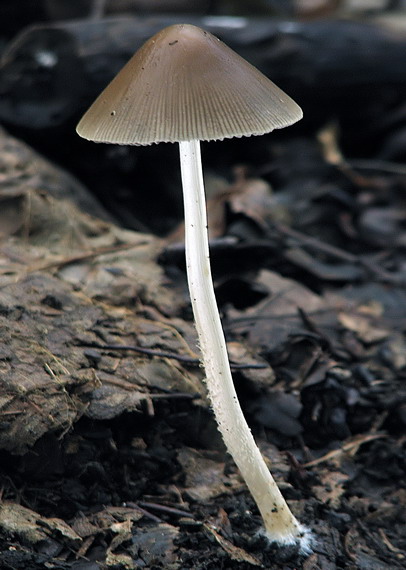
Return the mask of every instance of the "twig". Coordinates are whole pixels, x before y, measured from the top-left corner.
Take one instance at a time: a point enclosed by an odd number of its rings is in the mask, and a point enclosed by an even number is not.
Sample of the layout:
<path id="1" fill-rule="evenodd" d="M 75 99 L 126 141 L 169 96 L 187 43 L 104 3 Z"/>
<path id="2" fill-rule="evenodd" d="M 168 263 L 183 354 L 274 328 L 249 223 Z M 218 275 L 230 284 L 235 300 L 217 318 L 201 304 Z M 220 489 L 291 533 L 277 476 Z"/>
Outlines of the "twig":
<path id="1" fill-rule="evenodd" d="M 140 512 L 145 516 L 153 521 L 158 523 L 162 523 L 163 521 L 161 518 L 156 516 L 144 509 L 140 506 L 137 504 L 133 502 L 127 502 L 126 501 L 125 506 L 132 508 L 139 511 Z"/>
<path id="2" fill-rule="evenodd" d="M 92 348 L 96 348 L 106 350 L 119 350 L 132 351 L 156 357 L 174 359 L 184 363 L 193 365 L 200 366 L 200 360 L 191 356 L 181 355 L 174 353 L 165 351 L 161 351 L 142 347 L 133 345 L 92 345 Z M 245 364 L 231 363 L 231 367 L 236 370 L 251 369 L 263 369 L 268 367 L 268 364 L 253 363 Z"/>
<path id="3" fill-rule="evenodd" d="M 319 458 L 306 463 L 302 464 L 302 467 L 312 467 L 321 463 L 329 461 L 338 457 L 344 453 L 348 453 L 353 454 L 357 452 L 360 445 L 373 441 L 377 439 L 388 437 L 384 434 L 371 434 L 369 435 L 356 437 L 349 441 L 343 444 L 341 448 L 331 451 Z"/>
<path id="4" fill-rule="evenodd" d="M 27 268 L 27 273 L 50 269 L 65 266 L 74 263 L 78 263 L 84 261 L 103 255 L 131 249 L 145 244 L 148 242 L 144 240 L 139 242 L 129 243 L 124 243 L 119 245 L 102 247 L 86 252 L 71 256 L 63 257 L 47 263 L 35 265 Z"/>
<path id="5" fill-rule="evenodd" d="M 347 163 L 353 168 L 364 170 L 371 170 L 385 172 L 393 174 L 406 175 L 406 167 L 403 165 L 388 161 L 378 160 L 351 160 Z"/>
<path id="6" fill-rule="evenodd" d="M 164 505 L 159 504 L 150 502 L 139 501 L 138 504 L 142 507 L 149 509 L 151 509 L 170 514 L 182 517 L 194 518 L 190 512 L 171 507 Z"/>
<path id="7" fill-rule="evenodd" d="M 345 251 L 339 248 L 323 242 L 315 237 L 307 235 L 281 224 L 274 223 L 273 226 L 279 233 L 285 236 L 290 237 L 298 241 L 299 243 L 336 258 L 362 267 L 366 270 L 378 277 L 381 281 L 400 285 L 405 282 L 404 275 L 400 276 L 387 271 L 377 264 L 372 261 Z"/>

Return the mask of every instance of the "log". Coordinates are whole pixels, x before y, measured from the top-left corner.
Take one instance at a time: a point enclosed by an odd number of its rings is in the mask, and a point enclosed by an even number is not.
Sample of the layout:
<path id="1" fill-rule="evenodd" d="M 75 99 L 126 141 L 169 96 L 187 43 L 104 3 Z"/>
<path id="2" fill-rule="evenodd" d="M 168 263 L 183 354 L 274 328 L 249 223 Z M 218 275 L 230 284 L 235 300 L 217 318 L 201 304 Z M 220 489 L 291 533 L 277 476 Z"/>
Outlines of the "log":
<path id="1" fill-rule="evenodd" d="M 406 88 L 406 35 L 389 31 L 379 25 L 350 21 L 329 20 L 308 22 L 293 22 L 262 18 L 258 19 L 210 17 L 198 18 L 189 16 L 181 19 L 208 29 L 260 69 L 306 108 L 307 121 L 320 122 L 333 115 L 343 116 L 350 120 L 353 115 L 363 113 L 371 102 L 381 110 L 387 104 L 393 106 L 404 99 Z M 0 119 L 8 125 L 34 129 L 59 127 L 76 119 L 144 41 L 162 28 L 180 20 L 169 17 L 139 18 L 117 17 L 98 20 L 77 20 L 48 25 L 31 26 L 16 37 L 5 50 L 0 69 Z"/>

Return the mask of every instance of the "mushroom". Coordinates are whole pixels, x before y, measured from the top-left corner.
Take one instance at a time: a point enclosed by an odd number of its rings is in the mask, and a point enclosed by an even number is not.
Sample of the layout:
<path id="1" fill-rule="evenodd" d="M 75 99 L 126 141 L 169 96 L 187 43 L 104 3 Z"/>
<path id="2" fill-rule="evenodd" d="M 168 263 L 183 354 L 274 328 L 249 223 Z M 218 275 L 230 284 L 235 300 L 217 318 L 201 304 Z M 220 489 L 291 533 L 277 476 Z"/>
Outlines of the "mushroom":
<path id="1" fill-rule="evenodd" d="M 185 218 L 185 242 L 188 284 L 206 377 L 206 382 L 213 411 L 226 446 L 239 469 L 256 503 L 264 521 L 264 535 L 272 542 L 282 545 L 296 545 L 302 554 L 311 552 L 312 533 L 294 517 L 266 465 L 243 415 L 232 380 L 224 335 L 216 302 L 210 267 L 205 198 L 199 141 L 264 134 L 298 121 L 303 115 L 300 107 L 257 69 L 208 32 L 189 24 L 178 24 L 163 29 L 145 43 L 99 96 L 77 125 L 78 135 L 93 141 L 131 145 L 146 145 L 162 142 L 179 142 Z"/>

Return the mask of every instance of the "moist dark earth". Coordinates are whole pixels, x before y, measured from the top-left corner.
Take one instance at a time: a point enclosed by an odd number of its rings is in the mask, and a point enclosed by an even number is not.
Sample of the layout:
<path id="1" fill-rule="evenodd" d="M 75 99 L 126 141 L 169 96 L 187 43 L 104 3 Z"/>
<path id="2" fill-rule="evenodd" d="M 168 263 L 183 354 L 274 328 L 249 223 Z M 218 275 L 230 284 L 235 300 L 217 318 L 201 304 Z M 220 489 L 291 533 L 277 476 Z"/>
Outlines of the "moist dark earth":
<path id="1" fill-rule="evenodd" d="M 294 514 L 315 533 L 314 553 L 305 558 L 292 549 L 278 549 L 261 536 L 261 517 L 220 437 L 207 398 L 186 283 L 180 181 L 176 146 L 133 148 L 86 144 L 75 135 L 74 126 L 91 100 L 92 86 L 70 115 L 46 124 L 55 93 L 46 73 L 41 75 L 41 97 L 25 100 L 39 89 L 38 74 L 19 52 L 0 66 L 0 87 L 5 101 L 11 91 L 27 114 L 16 116 L 0 105 L 0 569 L 94 570 L 143 568 L 148 570 L 347 569 L 387 570 L 406 567 L 405 505 L 406 333 L 406 142 L 404 34 L 371 21 L 359 23 L 356 48 L 376 35 L 376 43 L 385 41 L 391 64 L 374 56 L 372 67 L 365 48 L 357 58 L 338 48 L 348 40 L 350 29 L 333 18 L 327 24 L 337 35 L 324 37 L 325 49 L 302 74 L 289 75 L 314 40 L 315 29 L 303 24 L 287 52 L 283 33 L 273 47 L 283 89 L 295 84 L 294 95 L 305 111 L 302 123 L 267 136 L 203 144 L 213 274 L 235 382 L 242 408 L 259 446 Z M 22 26 L 38 22 L 53 26 L 46 8 L 35 14 L 15 11 L 14 29 L 2 30 L 4 54 Z M 341 70 L 359 65 L 333 98 L 321 71 L 329 57 Z M 46 35 L 48 55 L 56 48 Z M 21 89 L 29 76 L 32 90 Z M 29 109 L 37 111 L 29 125 Z"/>

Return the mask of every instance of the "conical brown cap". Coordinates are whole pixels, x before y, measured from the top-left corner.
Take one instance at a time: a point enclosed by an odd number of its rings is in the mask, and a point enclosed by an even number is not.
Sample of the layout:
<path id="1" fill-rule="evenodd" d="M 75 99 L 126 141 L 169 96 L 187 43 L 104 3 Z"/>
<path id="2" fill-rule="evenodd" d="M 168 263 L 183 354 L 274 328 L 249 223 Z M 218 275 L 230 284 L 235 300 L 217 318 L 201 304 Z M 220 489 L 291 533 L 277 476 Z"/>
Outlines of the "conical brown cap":
<path id="1" fill-rule="evenodd" d="M 180 24 L 165 28 L 145 43 L 106 88 L 79 122 L 76 132 L 83 137 L 94 141 L 133 145 L 147 145 L 152 143 L 188 141 L 193 139 L 208 140 L 263 134 L 289 125 L 299 120 L 303 116 L 300 107 L 263 74 L 210 33 L 192 25 Z"/>

